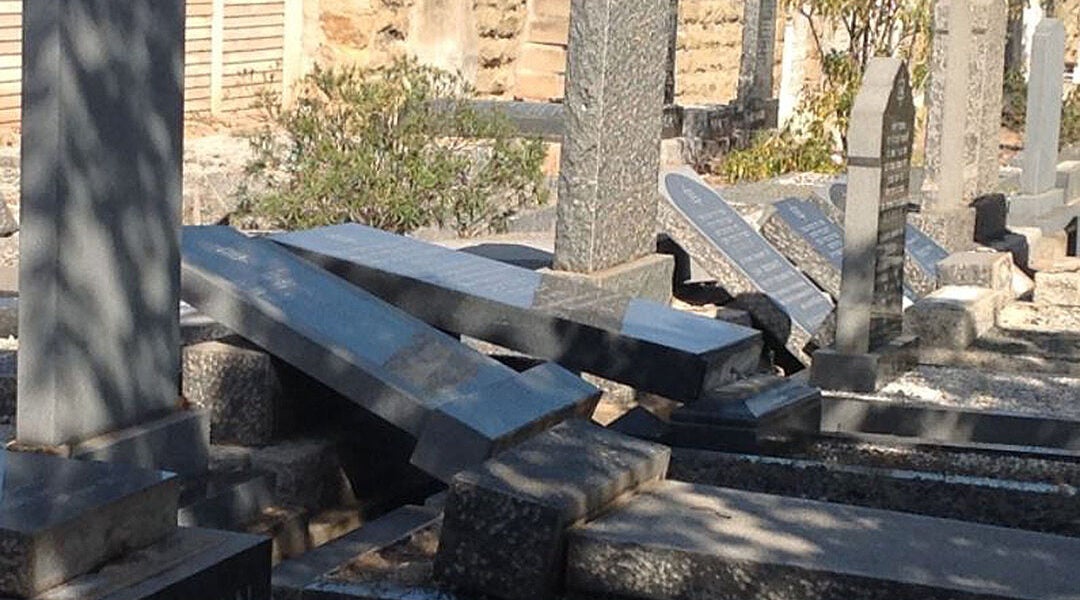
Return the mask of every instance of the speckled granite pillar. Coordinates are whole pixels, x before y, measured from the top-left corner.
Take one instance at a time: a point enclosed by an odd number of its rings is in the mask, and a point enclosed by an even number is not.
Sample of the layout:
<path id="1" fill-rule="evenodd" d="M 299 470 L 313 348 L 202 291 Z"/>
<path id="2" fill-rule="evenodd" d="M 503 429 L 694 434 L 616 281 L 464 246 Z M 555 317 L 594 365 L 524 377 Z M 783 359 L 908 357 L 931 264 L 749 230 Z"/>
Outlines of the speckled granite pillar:
<path id="1" fill-rule="evenodd" d="M 668 43 L 669 0 L 572 0 L 568 51 L 565 130 L 560 169 L 558 218 L 554 265 L 556 269 L 589 274 L 639 259 L 656 251 L 657 181 Z"/>

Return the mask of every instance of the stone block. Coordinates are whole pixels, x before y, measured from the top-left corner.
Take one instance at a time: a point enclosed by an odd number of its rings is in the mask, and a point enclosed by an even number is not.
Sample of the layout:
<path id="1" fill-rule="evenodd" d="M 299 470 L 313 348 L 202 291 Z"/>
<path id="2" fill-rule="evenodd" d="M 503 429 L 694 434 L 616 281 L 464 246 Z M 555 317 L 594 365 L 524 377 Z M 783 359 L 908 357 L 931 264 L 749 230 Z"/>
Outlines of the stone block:
<path id="1" fill-rule="evenodd" d="M 2 451 L 4 464 L 4 492 L 0 501 L 0 559 L 4 567 L 0 571 L 0 594 L 23 598 L 30 597 L 99 567 L 106 562 L 128 552 L 154 543 L 170 535 L 176 528 L 176 515 L 180 490 L 179 481 L 171 474 L 155 471 L 145 471 L 123 465 L 70 460 L 48 455 Z"/>
<path id="2" fill-rule="evenodd" d="M 976 209 L 967 207 L 941 212 L 929 212 L 909 213 L 907 217 L 909 223 L 927 235 L 950 253 L 972 250 L 975 244 L 974 235 L 976 220 Z"/>
<path id="3" fill-rule="evenodd" d="M 1067 306 L 1080 306 L 1080 258 L 1069 257 L 1064 259 L 1060 259 L 1035 274 L 1035 288 L 1034 297 L 1036 302 Z"/>
<path id="4" fill-rule="evenodd" d="M 452 481 L 435 568 L 436 577 L 455 586 L 512 600 L 549 598 L 559 589 L 564 563 L 564 545 L 567 528 L 595 516 L 610 505 L 618 496 L 665 476 L 670 454 L 669 448 L 623 436 L 584 421 L 568 421 L 469 471 L 460 474 Z"/>
<path id="5" fill-rule="evenodd" d="M 246 534 L 195 528 L 182 528 L 164 540 L 113 561 L 94 573 L 83 576 L 37 596 L 32 600 L 177 600 L 181 599 L 218 600 L 270 600 L 271 541 L 266 538 Z"/>
<path id="6" fill-rule="evenodd" d="M 182 391 L 186 401 L 199 409 L 209 411 L 211 418 L 210 440 L 216 444 L 265 445 L 273 439 L 278 421 L 278 408 L 284 401 L 282 387 L 271 357 L 265 352 L 233 343 L 219 342 L 204 342 L 183 349 Z"/>
<path id="7" fill-rule="evenodd" d="M 1027 250 L 1027 257 L 1026 271 L 1032 272 L 1048 266 L 1059 259 L 1067 256 L 1068 242 L 1068 235 L 1063 231 L 1044 231 L 1037 227 L 1011 227 L 1014 236 L 1018 236 L 1022 239 L 1022 243 L 1018 241 L 1017 244 L 1022 244 Z M 1014 257 L 1020 256 L 1014 253 Z"/>
<path id="8" fill-rule="evenodd" d="M 1009 198 L 1009 208 L 1008 223 L 1010 230 L 1019 227 L 1042 227 L 1044 217 L 1050 213 L 1065 206 L 1064 190 L 1053 188 L 1037 194 L 1018 194 Z"/>
<path id="9" fill-rule="evenodd" d="M 995 240 L 999 239 L 1007 233 L 1008 203 L 1005 195 L 1000 193 L 994 193 L 978 197 L 972 202 L 972 206 L 975 210 L 975 241 L 981 244 L 988 244 Z"/>
<path id="10" fill-rule="evenodd" d="M 1006 293 L 985 288 L 969 286 L 947 286 L 919 301 L 905 313 L 905 332 L 918 337 L 922 346 L 932 348 L 965 349 L 979 337 L 995 326 L 997 310 L 1001 307 Z"/>
<path id="11" fill-rule="evenodd" d="M 872 352 L 860 354 L 852 354 L 842 353 L 832 349 L 820 349 L 814 353 L 814 361 L 811 367 L 810 385 L 830 390 L 866 393 L 877 391 L 905 372 L 911 370 L 917 362 L 916 349 L 917 341 L 910 337 L 896 339 Z"/>
<path id="12" fill-rule="evenodd" d="M 311 439 L 293 439 L 255 450 L 250 454 L 251 466 L 254 471 L 268 475 L 272 479 L 274 497 L 280 505 L 301 507 L 314 512 L 327 507 L 348 504 L 353 500 L 351 489 L 344 477 L 334 444 L 330 441 Z"/>
<path id="13" fill-rule="evenodd" d="M 105 434 L 71 446 L 70 453 L 73 458 L 122 463 L 147 468 L 160 468 L 187 476 L 197 476 L 207 472 L 210 422 L 209 412 L 181 410 L 144 424 Z"/>
<path id="14" fill-rule="evenodd" d="M 674 257 L 664 254 L 650 254 L 644 257 L 606 269 L 585 274 L 568 271 L 544 270 L 551 275 L 571 278 L 591 284 L 619 295 L 645 299 L 664 304 L 670 303 L 672 296 L 672 287 L 675 265 Z"/>
<path id="15" fill-rule="evenodd" d="M 440 329 L 476 338 L 677 400 L 695 399 L 705 390 L 724 384 L 756 370 L 762 343 L 760 333 L 746 328 L 689 314 L 657 303 L 618 294 L 584 281 L 526 270 L 470 254 L 450 250 L 362 225 L 345 225 L 275 236 L 271 239 L 416 317 Z"/>
<path id="16" fill-rule="evenodd" d="M 1070 203 L 1080 199 L 1080 161 L 1064 161 L 1058 164 L 1056 174 L 1056 186 L 1060 189 L 1064 190 L 1065 202 Z"/>
<path id="17" fill-rule="evenodd" d="M 964 252 L 951 255 L 938 264 L 938 287 L 953 286 L 971 286 L 988 288 L 997 291 L 1007 291 L 1012 289 L 1013 260 L 1009 254 L 996 252 Z"/>
<path id="18" fill-rule="evenodd" d="M 1075 577 L 1080 565 L 1080 539 L 881 510 L 675 482 L 664 482 L 654 485 L 602 517 L 572 532 L 569 547 L 567 586 L 581 593 L 666 600 L 702 600 L 718 598 L 870 598 L 952 600 L 959 598 L 1039 599 L 1080 597 Z"/>
<path id="19" fill-rule="evenodd" d="M 661 443 L 667 438 L 670 428 L 668 423 L 647 409 L 641 406 L 637 406 L 608 424 L 606 428 L 621 434 L 640 439 Z"/>

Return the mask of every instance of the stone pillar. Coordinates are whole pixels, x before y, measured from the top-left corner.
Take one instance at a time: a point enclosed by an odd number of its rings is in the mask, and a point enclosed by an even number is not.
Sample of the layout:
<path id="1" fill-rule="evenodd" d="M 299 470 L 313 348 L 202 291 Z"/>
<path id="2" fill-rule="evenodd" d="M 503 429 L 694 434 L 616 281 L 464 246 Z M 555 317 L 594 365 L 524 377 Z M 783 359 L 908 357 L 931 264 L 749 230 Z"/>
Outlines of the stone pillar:
<path id="1" fill-rule="evenodd" d="M 773 96 L 773 73 L 775 58 L 775 46 L 777 11 L 777 0 L 745 0 L 744 5 L 742 47 L 737 98 L 739 104 L 746 105 L 758 101 L 770 100 Z"/>
<path id="2" fill-rule="evenodd" d="M 664 95 L 664 106 L 675 104 L 676 94 L 677 70 L 677 55 L 679 20 L 679 0 L 670 0 L 669 20 L 667 25 L 668 45 L 668 52 L 666 66 L 666 77 Z"/>
<path id="3" fill-rule="evenodd" d="M 1059 19 L 1043 19 L 1036 29 L 1032 39 L 1032 47 L 1023 153 L 1022 158 L 1021 190 L 1023 194 L 1040 194 L 1055 187 L 1059 148 L 1063 94 L 1065 47 L 1065 27 Z"/>
<path id="4" fill-rule="evenodd" d="M 1007 0 L 973 0 L 972 5 L 974 49 L 971 59 L 971 68 L 977 91 L 978 110 L 969 117 L 975 135 L 967 137 L 974 140 L 974 147 L 967 151 L 977 164 L 977 176 L 974 198 L 995 192 L 999 188 L 1000 169 L 1001 123 L 1008 16 Z"/>
<path id="5" fill-rule="evenodd" d="M 185 5 L 183 0 L 36 0 L 24 3 L 20 298 L 17 435 L 20 444 L 69 447 L 76 456 L 120 460 L 187 470 L 199 457 L 181 465 L 173 460 L 197 451 L 203 426 L 177 414 L 158 424 L 179 406 L 179 231 L 181 214 Z M 127 428 L 155 429 L 164 435 L 142 444 L 130 435 L 114 439 L 124 447 L 80 444 L 96 436 Z M 168 437 L 182 447 L 171 457 L 159 442 Z M 197 436 L 184 440 L 178 430 Z"/>
<path id="6" fill-rule="evenodd" d="M 852 111 L 849 139 L 848 182 L 840 298 L 837 307 L 836 351 L 819 351 L 813 356 L 812 383 L 821 387 L 857 391 L 873 391 L 910 363 L 910 351 L 902 341 L 905 234 L 909 191 L 911 151 L 914 129 L 914 107 L 906 64 L 898 58 L 875 58 L 870 61 Z"/>
<path id="7" fill-rule="evenodd" d="M 659 164 L 666 60 L 668 55 L 668 31 L 670 0 L 572 0 L 565 104 L 566 118 L 561 157 L 554 266 L 557 270 L 594 275 L 603 286 L 607 272 L 639 260 L 651 261 L 656 245 Z M 652 281 L 659 281 L 670 266 L 664 257 L 665 266 Z M 670 271 L 665 290 L 658 298 L 670 297 Z M 638 290 L 622 288 L 618 291 L 634 294 Z"/>

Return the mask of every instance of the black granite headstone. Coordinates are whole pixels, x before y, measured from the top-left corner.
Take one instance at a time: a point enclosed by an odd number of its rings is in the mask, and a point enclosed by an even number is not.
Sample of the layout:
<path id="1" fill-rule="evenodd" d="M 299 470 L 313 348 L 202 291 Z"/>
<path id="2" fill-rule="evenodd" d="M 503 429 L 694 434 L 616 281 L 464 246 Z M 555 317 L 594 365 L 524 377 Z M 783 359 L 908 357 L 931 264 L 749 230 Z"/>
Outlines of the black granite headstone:
<path id="1" fill-rule="evenodd" d="M 511 440 L 518 440 L 575 414 L 591 412 L 599 391 L 551 364 L 529 377 L 474 351 L 445 334 L 267 240 L 248 238 L 227 227 L 186 227 L 183 238 L 182 290 L 185 301 L 259 346 L 421 440 L 443 445 L 445 451 L 412 456 L 414 463 L 436 477 L 447 478 L 470 463 L 455 463 L 458 458 L 482 459 Z M 431 440 L 430 427 L 455 433 L 454 437 Z M 535 386 L 533 378 L 559 383 L 558 387 Z"/>
<path id="2" fill-rule="evenodd" d="M 691 172 L 677 171 L 663 174 L 661 189 L 668 202 L 662 204 L 661 217 L 665 231 L 707 269 L 732 296 L 746 300 L 753 298 L 757 302 L 743 302 L 758 323 L 777 339 L 784 342 L 795 356 L 808 360 L 803 349 L 826 322 L 833 309 L 832 301 L 752 227 L 713 189 Z"/>
<path id="3" fill-rule="evenodd" d="M 674 399 L 692 400 L 709 390 L 755 370 L 761 346 L 760 334 L 750 329 L 689 314 L 650 301 L 623 296 L 586 283 L 524 269 L 359 225 L 351 224 L 280 235 L 271 238 L 440 329 L 475 337 Z"/>

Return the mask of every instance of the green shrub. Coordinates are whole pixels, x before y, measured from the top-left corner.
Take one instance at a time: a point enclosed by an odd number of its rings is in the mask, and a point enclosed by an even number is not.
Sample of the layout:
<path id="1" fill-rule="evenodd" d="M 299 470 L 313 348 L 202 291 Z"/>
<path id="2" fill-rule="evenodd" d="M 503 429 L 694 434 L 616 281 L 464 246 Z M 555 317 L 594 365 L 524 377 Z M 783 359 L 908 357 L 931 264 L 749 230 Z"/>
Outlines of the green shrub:
<path id="1" fill-rule="evenodd" d="M 1022 72 L 1018 70 L 1007 70 L 1005 74 L 1003 93 L 1002 125 L 1014 131 L 1023 131 L 1026 115 L 1027 97 L 1028 87 Z"/>
<path id="2" fill-rule="evenodd" d="M 455 75 L 401 60 L 383 69 L 340 68 L 316 71 L 304 80 L 298 98 L 289 109 L 279 109 L 278 98 L 267 95 L 260 102 L 268 124 L 250 138 L 254 156 L 248 166 L 249 181 L 242 189 L 238 217 L 241 225 L 286 229 L 305 228 L 354 221 L 401 233 L 432 225 L 451 227 L 465 236 L 499 228 L 513 212 L 546 201 L 546 188 L 541 168 L 546 152 L 541 141 L 520 139 L 507 121 L 491 113 L 478 113 L 463 101 L 469 91 Z"/>
<path id="3" fill-rule="evenodd" d="M 720 159 L 713 169 L 728 183 L 744 181 L 760 181 L 788 173 L 799 172 L 815 172 L 832 173 L 838 171 L 839 166 L 832 158 L 832 148 L 829 139 L 824 136 L 797 137 L 787 129 L 781 132 L 764 132 L 758 135 L 749 148 L 731 152 Z"/>

